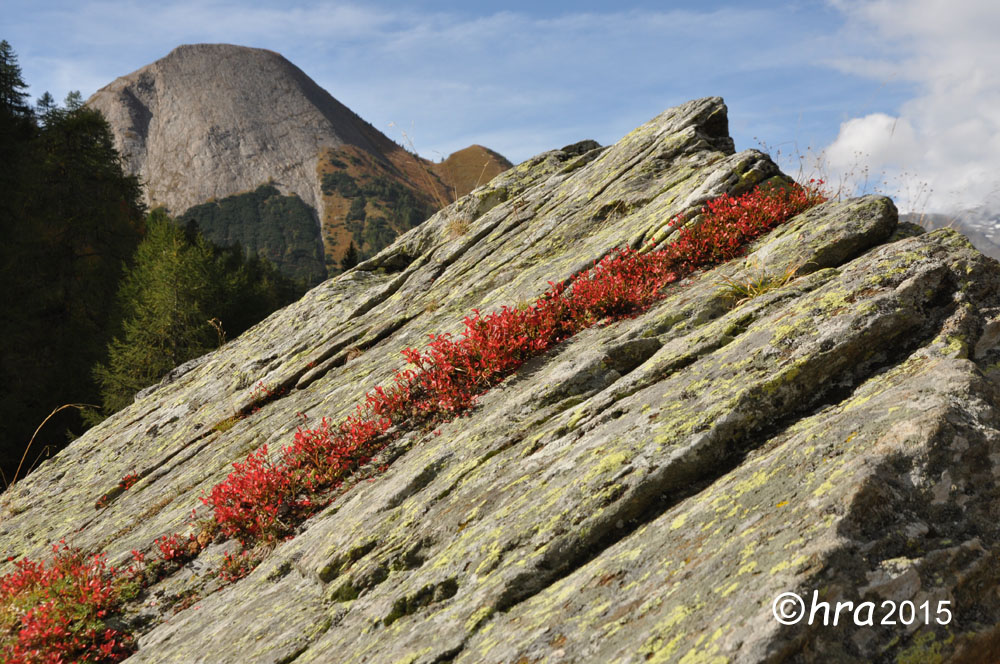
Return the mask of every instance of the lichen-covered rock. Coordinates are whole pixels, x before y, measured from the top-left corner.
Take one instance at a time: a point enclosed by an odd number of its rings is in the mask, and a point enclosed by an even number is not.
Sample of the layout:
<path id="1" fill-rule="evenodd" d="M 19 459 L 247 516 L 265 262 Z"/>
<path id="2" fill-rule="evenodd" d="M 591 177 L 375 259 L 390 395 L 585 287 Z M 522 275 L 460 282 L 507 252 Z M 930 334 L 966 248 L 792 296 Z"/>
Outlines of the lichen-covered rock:
<path id="1" fill-rule="evenodd" d="M 211 574 L 233 542 L 213 543 L 194 561 L 147 591 L 125 616 L 140 636 L 135 662 L 904 662 L 997 661 L 1000 593 L 997 478 L 1000 474 L 1000 268 L 950 229 L 921 234 L 897 227 L 896 209 L 885 197 L 867 197 L 817 206 L 754 243 L 744 257 L 676 283 L 659 303 L 635 318 L 586 330 L 529 363 L 480 399 L 473 412 L 429 432 L 406 433 L 374 462 L 388 469 L 367 475 L 272 551 L 249 577 L 224 587 Z M 617 247 L 668 238 L 675 215 L 695 216 L 705 200 L 782 176 L 772 162 L 756 150 L 734 154 L 722 100 L 710 97 L 671 109 L 608 148 L 589 146 L 545 153 L 503 174 L 439 213 L 372 259 L 321 286 L 212 354 L 191 363 L 66 449 L 0 498 L 0 555 L 40 557 L 60 538 L 124 564 L 131 549 L 149 550 L 154 539 L 209 513 L 198 499 L 252 450 L 289 444 L 302 417 L 339 419 L 402 366 L 401 348 L 423 345 L 428 333 L 455 332 L 466 313 L 529 301 Z M 772 600 L 789 591 L 810 599 L 859 604 L 889 601 L 931 607 L 910 624 L 858 626 L 844 614 L 837 625 L 781 625 L 772 614 Z M 756 298 L 738 301 L 727 285 L 761 272 L 795 277 Z M 142 478 L 99 510 L 94 503 L 129 472 Z M 277 395 L 252 414 L 252 387 L 260 382 Z M 202 598 L 173 615 L 168 606 L 193 590 Z M 941 601 L 953 615 L 947 625 L 936 622 Z"/>

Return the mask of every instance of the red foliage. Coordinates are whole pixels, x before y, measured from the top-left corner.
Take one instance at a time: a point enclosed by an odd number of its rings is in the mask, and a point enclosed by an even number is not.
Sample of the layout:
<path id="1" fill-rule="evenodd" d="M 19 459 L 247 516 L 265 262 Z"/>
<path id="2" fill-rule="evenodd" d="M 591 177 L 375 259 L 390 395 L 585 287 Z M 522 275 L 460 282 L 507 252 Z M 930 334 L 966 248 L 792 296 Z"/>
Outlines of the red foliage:
<path id="1" fill-rule="evenodd" d="M 682 228 L 677 232 L 677 238 L 664 250 L 685 274 L 707 265 L 724 262 L 741 255 L 748 243 L 806 209 L 826 200 L 820 189 L 824 181 L 809 180 L 809 187 L 794 186 L 764 190 L 758 187 L 749 193 L 738 197 L 724 195 L 708 202 L 702 211 L 704 218 L 700 223 Z"/>
<path id="2" fill-rule="evenodd" d="M 113 583 L 116 571 L 107 568 L 103 555 L 87 557 L 63 543 L 53 546 L 53 560 L 49 566 L 24 559 L 15 563 L 17 570 L 0 578 L 0 651 L 3 661 L 13 664 L 83 662 L 116 662 L 124 659 L 134 650 L 131 637 L 108 627 L 105 621 L 120 605 Z"/>
<path id="3" fill-rule="evenodd" d="M 316 495 L 339 485 L 346 476 L 368 461 L 390 441 L 389 431 L 424 426 L 430 428 L 471 408 L 477 397 L 513 373 L 526 361 L 595 323 L 636 315 L 662 297 L 663 287 L 698 269 L 732 259 L 744 251 L 748 243 L 802 211 L 824 200 L 817 188 L 822 182 L 810 183 L 810 187 L 759 188 L 739 197 L 725 195 L 705 204 L 699 223 L 682 226 L 669 246 L 643 253 L 629 248 L 617 248 L 590 269 L 574 276 L 568 286 L 550 283 L 550 289 L 534 304 L 517 310 L 507 307 L 484 315 L 477 310 L 464 319 L 464 331 L 458 336 L 432 334 L 426 350 L 403 349 L 404 358 L 415 368 L 398 371 L 389 387 L 377 386 L 342 424 L 332 430 L 325 417 L 317 429 L 298 428 L 293 445 L 284 448 L 276 463 L 269 460 L 266 446 L 248 456 L 244 463 L 233 463 L 234 471 L 201 500 L 213 508 L 215 518 L 225 534 L 238 537 L 243 544 L 289 536 L 295 525 L 324 503 Z M 680 216 L 670 223 L 680 224 Z"/>
<path id="4" fill-rule="evenodd" d="M 162 560 L 167 562 L 172 561 L 182 564 L 194 556 L 201 548 L 193 534 L 189 535 L 184 541 L 183 536 L 175 533 L 168 536 L 164 536 L 157 538 L 154 542 L 158 547 L 161 553 Z M 133 551 L 133 558 L 139 562 L 143 561 L 135 556 L 137 552 Z"/>
<path id="5" fill-rule="evenodd" d="M 273 388 L 262 381 L 258 382 L 251 392 L 251 404 L 248 406 L 250 413 L 257 413 L 266 404 L 287 392 L 284 388 L 280 389 Z M 242 412 L 245 416 L 246 411 Z"/>
<path id="6" fill-rule="evenodd" d="M 269 460 L 267 446 L 263 445 L 258 451 L 251 453 L 243 463 L 233 463 L 234 470 L 225 481 L 214 486 L 208 497 L 202 497 L 201 501 L 214 507 L 216 521 L 225 535 L 237 537 L 244 544 L 261 539 L 274 539 L 274 535 L 284 530 L 278 514 L 284 504 L 292 505 L 299 487 L 293 474 L 284 465 L 276 465 Z"/>
<path id="7" fill-rule="evenodd" d="M 219 570 L 218 575 L 224 582 L 229 583 L 234 582 L 246 576 L 255 569 L 257 565 L 261 562 L 261 558 L 247 550 L 243 550 L 238 554 L 234 555 L 229 552 L 224 553 L 224 559 Z"/>
<path id="8" fill-rule="evenodd" d="M 812 181 L 809 188 L 758 189 L 739 197 L 723 196 L 705 205 L 698 223 L 683 226 L 666 248 L 641 253 L 629 248 L 615 249 L 591 269 L 574 276 L 567 285 L 553 284 L 534 305 L 485 314 L 475 311 L 464 319 L 464 331 L 457 337 L 433 334 L 425 351 L 408 348 L 402 354 L 414 368 L 397 371 L 392 385 L 375 387 L 351 415 L 335 428 L 324 418 L 315 429 L 299 428 L 293 443 L 271 462 L 266 445 L 234 465 L 234 471 L 200 500 L 213 507 L 215 520 L 225 535 L 237 537 L 244 546 L 290 536 L 295 526 L 329 500 L 321 497 L 370 460 L 401 430 L 422 426 L 429 430 L 474 406 L 476 398 L 517 370 L 524 362 L 591 325 L 638 314 L 662 297 L 662 288 L 691 272 L 739 256 L 753 239 L 824 199 Z M 6 663 L 118 662 L 135 650 L 132 638 L 109 627 L 104 620 L 119 609 L 120 601 L 114 586 L 117 570 L 106 568 L 103 555 L 87 557 L 63 543 L 54 546 L 51 566 L 26 560 L 15 562 L 17 570 L 0 578 L 0 653 Z M 202 545 L 195 537 L 173 534 L 155 540 L 163 562 L 183 563 L 198 553 Z M 230 582 L 243 577 L 259 563 L 258 555 L 245 550 L 238 555 L 226 554 L 219 576 Z M 134 563 L 123 576 L 125 581 L 147 583 L 151 576 L 143 553 L 132 551 Z M 260 382 L 254 392 L 254 409 L 277 395 Z M 123 477 L 118 487 L 127 491 L 139 478 L 134 473 Z"/>
<path id="9" fill-rule="evenodd" d="M 137 474 L 127 474 L 119 481 L 118 488 L 123 491 L 130 489 L 141 477 Z M 104 509 L 109 503 L 111 497 L 110 494 L 104 494 L 95 504 L 95 509 Z"/>

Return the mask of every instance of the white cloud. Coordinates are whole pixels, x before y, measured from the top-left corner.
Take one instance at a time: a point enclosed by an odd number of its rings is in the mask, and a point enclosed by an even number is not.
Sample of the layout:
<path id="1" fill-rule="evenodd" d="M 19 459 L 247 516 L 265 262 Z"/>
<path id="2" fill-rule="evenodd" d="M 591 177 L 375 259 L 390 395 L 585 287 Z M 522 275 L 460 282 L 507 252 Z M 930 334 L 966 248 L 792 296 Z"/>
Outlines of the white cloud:
<path id="1" fill-rule="evenodd" d="M 890 189 L 895 187 L 900 208 L 926 207 L 927 211 L 955 211 L 980 205 L 1000 188 L 1000 49 L 996 49 L 996 36 L 1000 28 L 1000 4 L 994 1 L 958 0 L 946 3 L 935 0 L 890 0 L 860 1 L 837 0 L 831 4 L 845 13 L 847 23 L 840 36 L 849 50 L 865 52 L 871 57 L 832 57 L 828 63 L 842 71 L 883 81 L 893 79 L 911 82 L 915 95 L 892 116 L 877 113 L 851 118 L 842 124 L 837 138 L 826 149 L 827 166 L 840 173 L 857 165 L 856 154 L 861 153 L 870 171 L 885 174 Z M 921 197 L 920 183 L 928 184 Z"/>

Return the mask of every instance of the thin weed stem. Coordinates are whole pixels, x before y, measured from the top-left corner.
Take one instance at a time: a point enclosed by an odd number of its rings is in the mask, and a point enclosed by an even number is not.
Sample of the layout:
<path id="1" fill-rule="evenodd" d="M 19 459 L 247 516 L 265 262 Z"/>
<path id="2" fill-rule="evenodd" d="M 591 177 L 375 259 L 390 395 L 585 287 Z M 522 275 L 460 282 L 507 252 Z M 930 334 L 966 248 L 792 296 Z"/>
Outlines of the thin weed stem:
<path id="1" fill-rule="evenodd" d="M 28 443 L 22 456 L 13 478 L 8 484 L 4 476 L 5 488 L 8 489 L 15 483 L 19 475 L 21 469 L 30 449 L 37 435 L 44 425 L 57 413 L 67 408 L 75 408 L 79 410 L 86 408 L 101 408 L 92 404 L 64 404 L 53 410 L 41 423 L 36 429 Z"/>

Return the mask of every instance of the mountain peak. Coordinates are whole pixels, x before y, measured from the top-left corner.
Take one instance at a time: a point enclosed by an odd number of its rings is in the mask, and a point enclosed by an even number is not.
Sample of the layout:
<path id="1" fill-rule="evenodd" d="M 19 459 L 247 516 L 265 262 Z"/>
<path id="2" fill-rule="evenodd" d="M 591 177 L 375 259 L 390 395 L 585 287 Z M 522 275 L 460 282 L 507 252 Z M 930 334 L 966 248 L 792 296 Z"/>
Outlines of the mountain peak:
<path id="1" fill-rule="evenodd" d="M 146 202 L 152 207 L 164 206 L 177 217 L 204 203 L 248 194 L 267 184 L 284 195 L 298 196 L 311 211 L 315 232 L 305 239 L 302 230 L 234 228 L 247 225 L 246 219 L 218 219 L 214 229 L 204 228 L 213 240 L 227 244 L 251 236 L 272 238 L 264 254 L 289 266 L 298 256 L 319 257 L 309 273 L 325 276 L 325 267 L 339 264 L 352 241 L 367 258 L 434 211 L 511 166 L 504 157 L 482 147 L 469 148 L 445 164 L 434 164 L 406 151 L 329 94 L 299 68 L 275 51 L 228 44 L 192 44 L 179 46 L 164 57 L 101 88 L 87 103 L 105 113 L 129 172 L 144 181 Z M 340 192 L 331 183 L 349 181 Z"/>
<path id="2" fill-rule="evenodd" d="M 316 160 L 320 149 L 350 144 L 372 152 L 378 150 L 368 125 L 284 57 L 272 51 L 226 44 L 193 44 L 176 47 L 168 55 L 103 87 L 86 102 L 106 114 L 130 171 L 141 174 L 147 185 L 147 203 L 165 206 L 175 214 L 206 200 L 253 189 L 271 178 L 282 192 L 296 194 L 315 209 L 321 196 L 315 176 Z"/>

